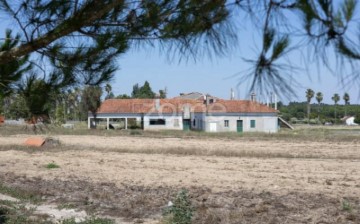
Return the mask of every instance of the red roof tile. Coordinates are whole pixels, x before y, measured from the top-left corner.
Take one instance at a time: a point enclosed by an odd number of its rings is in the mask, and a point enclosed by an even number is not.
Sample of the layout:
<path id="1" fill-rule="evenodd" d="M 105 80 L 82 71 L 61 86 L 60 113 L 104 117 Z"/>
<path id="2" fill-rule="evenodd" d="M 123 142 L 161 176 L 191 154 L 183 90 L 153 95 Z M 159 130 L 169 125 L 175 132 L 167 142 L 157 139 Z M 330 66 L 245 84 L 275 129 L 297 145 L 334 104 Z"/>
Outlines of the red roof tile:
<path id="1" fill-rule="evenodd" d="M 106 113 L 175 113 L 182 113 L 185 107 L 190 107 L 190 112 L 199 112 L 222 113 L 277 113 L 277 111 L 265 105 L 259 103 L 246 100 L 218 100 L 214 103 L 210 104 L 207 109 L 203 101 L 198 100 L 194 100 L 182 99 L 175 98 L 173 99 L 159 99 L 160 104 L 159 108 L 156 108 L 156 99 L 113 99 L 105 100 L 100 107 L 98 111 L 99 114 Z"/>
<path id="2" fill-rule="evenodd" d="M 223 112 L 230 113 L 277 113 L 278 111 L 265 105 L 260 103 L 247 100 L 219 100 L 214 103 L 209 105 L 208 110 L 209 108 L 209 112 L 213 112 L 214 113 L 223 110 Z"/>

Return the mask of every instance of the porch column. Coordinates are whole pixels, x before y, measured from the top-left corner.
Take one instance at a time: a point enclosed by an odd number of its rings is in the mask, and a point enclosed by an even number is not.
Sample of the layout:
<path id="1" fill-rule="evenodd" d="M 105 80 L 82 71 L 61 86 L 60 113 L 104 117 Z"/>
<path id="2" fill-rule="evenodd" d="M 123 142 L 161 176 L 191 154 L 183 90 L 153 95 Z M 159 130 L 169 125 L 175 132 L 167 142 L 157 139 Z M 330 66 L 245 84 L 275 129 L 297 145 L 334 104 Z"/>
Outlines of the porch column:
<path id="1" fill-rule="evenodd" d="M 109 126 L 110 122 L 109 124 L 109 118 L 106 118 L 107 124 L 106 128 L 107 126 L 107 130 L 109 130 Z"/>
<path id="2" fill-rule="evenodd" d="M 126 116 L 125 121 L 125 128 L 127 131 L 128 127 L 128 118 Z"/>
<path id="3" fill-rule="evenodd" d="M 89 116 L 88 118 L 88 129 L 92 128 L 91 127 L 91 121 L 90 123 L 91 118 Z"/>

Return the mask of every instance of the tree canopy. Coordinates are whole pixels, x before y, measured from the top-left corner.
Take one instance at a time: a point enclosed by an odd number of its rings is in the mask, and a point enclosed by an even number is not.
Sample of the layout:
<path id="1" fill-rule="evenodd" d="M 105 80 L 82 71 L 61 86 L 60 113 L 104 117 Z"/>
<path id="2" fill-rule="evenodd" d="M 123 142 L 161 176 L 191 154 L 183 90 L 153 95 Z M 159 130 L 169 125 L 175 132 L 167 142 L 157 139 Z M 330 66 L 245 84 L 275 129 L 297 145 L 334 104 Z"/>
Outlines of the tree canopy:
<path id="1" fill-rule="evenodd" d="M 33 59 L 37 55 L 41 62 L 50 64 L 53 69 L 64 74 L 72 74 L 73 83 L 80 82 L 87 85 L 98 85 L 109 80 L 117 68 L 115 59 L 132 47 L 158 46 L 171 56 L 180 54 L 184 56 L 197 58 L 205 53 L 209 55 L 223 55 L 229 49 L 236 48 L 236 33 L 241 39 L 241 31 L 235 31 L 235 26 L 231 25 L 234 17 L 250 18 L 254 28 L 259 32 L 262 42 L 255 58 L 245 58 L 244 60 L 251 64 L 251 69 L 241 75 L 240 82 L 250 80 L 250 91 L 261 93 L 277 92 L 279 95 L 292 96 L 294 87 L 293 72 L 297 70 L 286 58 L 289 52 L 295 49 L 301 49 L 307 46 L 311 57 L 326 65 L 330 69 L 335 69 L 329 61 L 329 55 L 335 54 L 341 64 L 348 61 L 353 68 L 345 82 L 351 85 L 349 79 L 360 81 L 360 75 L 356 69 L 356 65 L 360 59 L 360 46 L 356 33 L 358 29 L 357 11 L 358 0 L 235 0 L 231 1 L 221 0 L 153 0 L 149 1 L 133 0 L 77 0 L 73 1 L 61 0 L 0 0 L 0 13 L 7 16 L 14 26 L 15 31 L 21 34 L 21 43 L 8 49 L 0 49 L 0 64 L 6 64 L 30 54 Z M 302 22 L 298 23 L 299 17 Z"/>
<path id="2" fill-rule="evenodd" d="M 8 96 L 13 91 L 14 87 L 18 81 L 20 81 L 22 77 L 25 73 L 31 69 L 31 65 L 28 62 L 28 55 L 22 57 L 20 57 L 16 60 L 13 60 L 5 64 L 0 64 L 0 98 Z M 12 30 L 6 30 L 5 41 L 2 43 L 0 43 L 0 51 L 7 51 L 19 45 L 20 39 L 20 35 L 12 36 Z"/>
<path id="3" fill-rule="evenodd" d="M 204 43 L 203 51 L 206 46 L 216 46 L 215 50 L 221 52 L 226 45 L 225 39 L 221 39 L 222 34 L 218 26 L 224 22 L 229 14 L 225 0 L 207 1 L 181 0 L 132 1 L 128 0 L 86 0 L 69 1 L 65 0 L 39 0 L 35 1 L 27 0 L 16 1 L 0 0 L 0 10 L 12 18 L 18 25 L 17 30 L 22 32 L 24 42 L 15 48 L 0 52 L 0 63 L 6 63 L 14 59 L 33 52 L 39 53 L 43 56 L 55 58 L 63 62 L 71 57 L 73 63 L 78 63 L 90 56 L 100 52 L 111 58 L 124 51 L 129 45 L 136 44 L 140 42 L 153 43 L 153 40 L 158 40 L 181 52 L 191 49 L 190 42 Z"/>

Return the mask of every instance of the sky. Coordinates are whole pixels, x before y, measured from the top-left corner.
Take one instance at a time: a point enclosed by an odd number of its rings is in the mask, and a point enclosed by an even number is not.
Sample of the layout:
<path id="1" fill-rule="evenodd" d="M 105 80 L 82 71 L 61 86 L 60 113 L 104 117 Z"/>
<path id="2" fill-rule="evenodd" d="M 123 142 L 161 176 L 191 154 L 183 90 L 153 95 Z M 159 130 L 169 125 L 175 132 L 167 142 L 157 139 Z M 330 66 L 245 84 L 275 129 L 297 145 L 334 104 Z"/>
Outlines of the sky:
<path id="1" fill-rule="evenodd" d="M 134 83 L 143 84 L 146 80 L 150 82 L 153 91 L 157 91 L 166 87 L 168 93 L 168 97 L 173 97 L 177 96 L 181 93 L 198 92 L 205 93 L 225 99 L 229 99 L 231 88 L 234 88 L 236 99 L 248 99 L 248 83 L 239 83 L 240 75 L 245 71 L 248 66 L 242 59 L 248 52 L 237 53 L 230 57 L 224 57 L 211 60 L 205 58 L 195 63 L 191 61 L 186 63 L 168 62 L 165 56 L 157 53 L 148 53 L 140 51 L 141 52 L 130 52 L 120 58 L 119 63 L 120 69 L 116 74 L 114 82 L 111 82 L 115 96 L 123 93 L 130 94 Z M 296 80 L 302 85 L 294 88 L 298 98 L 293 97 L 289 99 L 281 99 L 286 102 L 293 101 L 305 101 L 305 92 L 307 88 L 311 88 L 316 92 L 322 92 L 324 96 L 323 103 L 334 103 L 331 99 L 334 93 L 338 93 L 341 97 L 347 91 L 350 95 L 352 104 L 359 104 L 359 88 L 346 88 L 339 84 L 339 79 L 324 68 L 319 72 L 315 65 L 307 71 L 298 72 Z M 311 78 L 309 73 L 315 74 Z M 292 60 L 298 60 L 296 57 Z"/>
<path id="2" fill-rule="evenodd" d="M 119 58 L 118 65 L 120 69 L 116 72 L 114 80 L 110 83 L 115 95 L 124 94 L 131 94 L 132 88 L 134 84 L 139 83 L 141 86 L 145 81 L 149 81 L 154 92 L 166 88 L 169 97 L 174 97 L 182 93 L 196 92 L 207 93 L 225 99 L 230 99 L 230 89 L 233 88 L 237 99 L 249 99 L 248 83 L 239 83 L 240 75 L 250 66 L 242 60 L 245 58 L 254 58 L 256 50 L 261 48 L 259 40 L 260 34 L 250 27 L 243 27 L 239 29 L 239 46 L 227 55 L 210 59 L 207 57 L 198 58 L 196 62 L 190 60 L 186 62 L 184 61 L 180 63 L 176 60 L 169 62 L 164 54 L 158 53 L 157 49 L 150 50 L 148 49 L 130 50 Z M 301 86 L 294 89 L 298 97 L 284 98 L 280 99 L 287 104 L 290 101 L 305 101 L 305 91 L 309 88 L 313 89 L 315 93 L 321 91 L 324 95 L 324 103 L 333 104 L 331 98 L 335 92 L 342 97 L 345 92 L 350 93 L 350 104 L 360 104 L 360 90 L 359 86 L 350 86 L 344 87 L 341 83 L 338 76 L 337 78 L 321 64 L 311 63 L 311 60 L 306 61 L 308 70 L 305 70 L 305 63 L 297 63 L 302 61 L 298 53 L 291 53 L 287 59 L 293 63 L 296 63 L 298 67 L 304 69 L 293 75 Z M 0 38 L 4 37 L 5 29 L 9 26 L 5 20 L 0 15 Z M 343 99 L 338 103 L 343 104 Z M 330 63 L 335 63 L 332 59 Z"/>

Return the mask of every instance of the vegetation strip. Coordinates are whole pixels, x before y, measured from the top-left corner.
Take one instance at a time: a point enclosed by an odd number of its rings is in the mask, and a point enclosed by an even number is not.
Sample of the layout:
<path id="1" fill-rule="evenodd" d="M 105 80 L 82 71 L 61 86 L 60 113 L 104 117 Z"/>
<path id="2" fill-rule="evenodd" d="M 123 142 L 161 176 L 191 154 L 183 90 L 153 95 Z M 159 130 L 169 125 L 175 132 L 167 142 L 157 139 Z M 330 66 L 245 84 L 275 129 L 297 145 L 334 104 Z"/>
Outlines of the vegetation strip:
<path id="1" fill-rule="evenodd" d="M 137 154 L 155 154 L 191 156 L 210 156 L 227 157 L 250 158 L 276 158 L 299 159 L 311 159 L 332 160 L 336 159 L 347 160 L 360 160 L 360 156 L 346 155 L 345 156 L 337 155 L 332 156 L 330 155 L 325 156 L 321 154 L 302 154 L 282 152 L 272 152 L 241 150 L 242 151 L 228 150 L 222 149 L 214 150 L 173 148 L 162 149 L 154 148 L 142 149 L 120 148 L 112 148 L 106 149 L 93 147 L 85 149 L 79 147 L 73 146 L 63 146 L 59 147 L 46 147 L 42 149 L 52 153 L 53 152 L 74 151 L 86 151 L 86 150 L 106 152 L 128 153 Z M 5 146 L 0 146 L 0 151 L 8 151 L 13 150 L 26 152 L 31 153 L 39 153 L 39 150 L 31 148 L 24 146 L 14 145 L 9 145 Z M 47 164 L 46 163 L 45 168 L 50 169 L 56 169 L 61 167 L 54 162 Z"/>
<path id="2" fill-rule="evenodd" d="M 241 189 L 218 192 L 212 192 L 209 188 L 199 187 L 192 187 L 187 189 L 160 187 L 153 188 L 134 185 L 125 185 L 118 187 L 111 183 L 96 183 L 79 180 L 63 181 L 59 180 L 25 179 L 8 175 L 1 177 L 7 186 L 17 185 L 27 189 L 36 189 L 39 195 L 46 195 L 46 201 L 54 201 L 58 203 L 71 203 L 79 209 L 84 209 L 90 212 L 96 210 L 96 214 L 109 215 L 115 217 L 122 215 L 134 223 L 142 223 L 146 218 L 157 217 L 161 224 L 172 223 L 171 221 L 182 221 L 189 224 L 189 219 L 194 223 L 207 223 L 211 224 L 220 223 L 282 223 L 286 222 L 291 224 L 308 222 L 321 223 L 358 223 L 360 219 L 360 203 L 359 198 L 335 198 L 321 194 L 310 194 L 291 191 L 283 195 L 279 195 L 264 191 L 257 193 L 247 190 Z M 108 219 L 95 219 L 81 223 L 113 223 Z M 70 219 L 61 224 L 74 223 L 74 219 Z M 5 206 L 14 206 L 7 204 L 0 207 L 4 213 Z M 26 218 L 30 217 L 32 213 L 24 213 Z M 28 223 L 26 222 L 14 222 L 18 223 Z M 315 215 L 320 213 L 325 215 Z"/>

